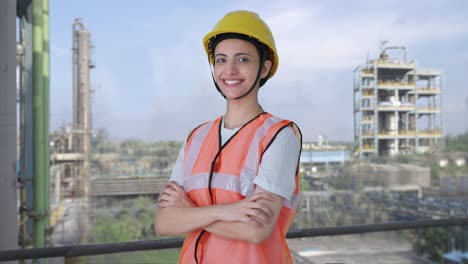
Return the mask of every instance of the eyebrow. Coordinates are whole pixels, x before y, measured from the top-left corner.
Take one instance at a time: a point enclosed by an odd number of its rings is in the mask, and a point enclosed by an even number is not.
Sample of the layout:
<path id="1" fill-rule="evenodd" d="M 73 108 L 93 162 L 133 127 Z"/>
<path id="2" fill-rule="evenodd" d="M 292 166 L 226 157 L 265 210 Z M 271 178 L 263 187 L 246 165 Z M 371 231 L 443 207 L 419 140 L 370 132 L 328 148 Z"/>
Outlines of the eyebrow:
<path id="1" fill-rule="evenodd" d="M 251 55 L 247 53 L 242 53 L 243 52 L 239 53 L 236 53 L 234 56 L 234 57 L 246 55 L 248 56 L 252 56 Z M 219 54 L 215 54 L 215 57 L 220 56 L 228 57 L 226 56 L 228 55 L 221 53 L 217 53 Z"/>

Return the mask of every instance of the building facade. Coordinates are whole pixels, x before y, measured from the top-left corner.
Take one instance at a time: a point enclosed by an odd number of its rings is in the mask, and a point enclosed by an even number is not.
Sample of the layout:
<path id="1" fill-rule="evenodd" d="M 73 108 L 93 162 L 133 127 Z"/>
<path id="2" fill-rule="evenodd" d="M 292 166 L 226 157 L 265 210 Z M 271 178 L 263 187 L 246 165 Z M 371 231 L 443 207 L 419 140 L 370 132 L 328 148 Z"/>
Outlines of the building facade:
<path id="1" fill-rule="evenodd" d="M 431 152 L 443 147 L 442 96 L 442 77 L 439 70 L 419 69 L 414 61 L 407 61 L 406 47 L 387 47 L 382 49 L 378 59 L 368 61 L 363 65 L 358 66 L 354 71 L 354 86 L 353 90 L 354 108 L 354 124 L 355 146 L 353 153 L 355 157 L 364 158 L 405 154 Z"/>

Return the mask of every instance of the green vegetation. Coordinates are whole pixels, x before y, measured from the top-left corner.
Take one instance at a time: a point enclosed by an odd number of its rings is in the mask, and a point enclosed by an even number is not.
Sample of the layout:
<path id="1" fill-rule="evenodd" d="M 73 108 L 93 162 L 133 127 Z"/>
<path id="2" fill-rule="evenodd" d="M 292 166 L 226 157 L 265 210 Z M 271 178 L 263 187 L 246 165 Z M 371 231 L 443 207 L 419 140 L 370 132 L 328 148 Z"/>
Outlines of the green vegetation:
<path id="1" fill-rule="evenodd" d="M 127 264 L 147 264 L 173 264 L 178 262 L 178 258 L 180 251 L 175 249 L 169 250 L 163 250 L 145 251 L 137 252 L 119 253 L 88 257 L 88 259 L 81 263 L 104 263 Z"/>
<path id="2" fill-rule="evenodd" d="M 444 254 L 448 253 L 449 249 L 448 245 L 449 243 L 449 237 L 453 237 L 452 241 L 458 245 L 462 245 L 464 238 L 464 233 L 462 227 L 439 227 L 437 228 L 428 228 L 417 230 L 406 230 L 402 231 L 402 235 L 408 239 L 412 242 L 413 247 L 418 254 L 428 258 L 433 261 L 437 263 L 444 263 L 442 258 Z"/>
<path id="3" fill-rule="evenodd" d="M 463 152 L 468 153 L 468 132 L 454 136 L 448 134 L 445 138 L 445 151 L 448 152 Z"/>
<path id="4" fill-rule="evenodd" d="M 96 242 L 98 243 L 121 242 L 126 241 L 148 239 L 155 239 L 154 224 L 153 225 L 154 216 L 154 201 L 148 198 L 140 197 L 136 199 L 124 201 L 119 203 L 118 207 L 107 211 L 104 207 L 97 212 L 96 223 L 94 229 L 94 237 Z"/>
<path id="5" fill-rule="evenodd" d="M 102 207 L 97 209 L 93 232 L 94 243 L 108 243 L 125 242 L 139 240 L 150 240 L 157 239 L 154 229 L 154 222 L 155 208 L 153 199 L 142 197 L 135 199 L 123 201 L 112 207 Z M 174 249 L 172 250 L 161 250 L 134 252 L 115 254 L 103 255 L 90 258 L 92 263 L 176 263 L 181 249 Z"/>
<path id="6" fill-rule="evenodd" d="M 429 229 L 424 229 L 420 232 L 419 243 L 417 238 L 413 243 L 413 247 L 417 249 L 420 253 L 428 255 L 431 260 L 438 261 L 440 264 L 442 261 L 442 255 L 447 252 L 447 230 L 443 228 L 427 228 Z"/>

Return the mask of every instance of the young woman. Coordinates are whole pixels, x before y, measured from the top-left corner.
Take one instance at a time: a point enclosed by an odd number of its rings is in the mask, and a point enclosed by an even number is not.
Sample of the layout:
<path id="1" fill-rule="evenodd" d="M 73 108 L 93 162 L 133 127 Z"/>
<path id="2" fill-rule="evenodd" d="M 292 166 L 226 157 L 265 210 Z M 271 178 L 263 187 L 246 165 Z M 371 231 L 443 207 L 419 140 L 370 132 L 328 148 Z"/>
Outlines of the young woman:
<path id="1" fill-rule="evenodd" d="M 170 182 L 160 194 L 155 224 L 157 233 L 161 235 L 173 235 L 186 234 L 179 261 L 181 263 L 293 263 L 285 238 L 298 202 L 299 187 L 298 166 L 301 147 L 301 134 L 296 125 L 290 121 L 276 117 L 264 111 L 258 101 L 258 91 L 276 72 L 279 60 L 272 33 L 264 21 L 255 13 L 247 11 L 235 11 L 225 15 L 203 39 L 203 44 L 211 66 L 214 83 L 217 89 L 226 100 L 226 113 L 215 120 L 200 125 L 191 132 L 181 150 L 172 173 Z"/>

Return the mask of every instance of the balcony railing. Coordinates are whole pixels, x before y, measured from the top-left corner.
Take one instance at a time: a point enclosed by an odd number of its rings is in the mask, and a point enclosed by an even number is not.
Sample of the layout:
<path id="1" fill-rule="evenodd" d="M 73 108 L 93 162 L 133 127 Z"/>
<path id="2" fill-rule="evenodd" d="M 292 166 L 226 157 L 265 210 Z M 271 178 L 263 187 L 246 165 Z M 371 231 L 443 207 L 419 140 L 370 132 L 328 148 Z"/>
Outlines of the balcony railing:
<path id="1" fill-rule="evenodd" d="M 378 135 L 379 136 L 383 136 L 383 137 L 387 136 L 391 136 L 410 137 L 415 137 L 416 135 L 416 131 L 412 130 L 406 131 L 394 131 L 388 130 L 390 131 L 380 131 Z M 417 132 L 417 136 L 420 137 L 433 137 L 442 136 L 442 132 L 439 130 L 422 130 Z"/>
<path id="2" fill-rule="evenodd" d="M 374 146 L 370 145 L 364 145 L 362 149 L 363 152 L 374 152 L 375 150 Z"/>
<path id="3" fill-rule="evenodd" d="M 416 135 L 416 131 L 412 130 L 405 131 L 403 130 L 399 131 L 393 130 L 389 130 L 385 131 L 380 131 L 380 132 L 376 134 L 375 132 L 369 131 L 364 131 L 361 136 L 376 136 L 376 135 L 380 137 L 415 137 Z M 442 131 L 440 130 L 422 130 L 417 132 L 417 136 L 420 137 L 441 137 L 442 135 Z"/>
<path id="4" fill-rule="evenodd" d="M 414 88 L 414 82 L 407 82 L 388 80 L 379 80 L 377 84 L 379 85 L 377 86 L 392 87 L 398 87 L 412 89 Z"/>
<path id="5" fill-rule="evenodd" d="M 30 249 L 6 250 L 0 251 L 0 261 L 5 261 L 62 257 L 68 259 L 76 257 L 97 255 L 126 252 L 179 248 L 182 246 L 183 238 L 173 238 L 171 239 L 164 239 L 116 243 L 96 244 L 63 246 L 57 247 Z M 439 227 L 462 226 L 468 229 L 468 218 L 455 218 L 451 219 L 427 220 L 391 222 L 375 224 L 357 225 L 337 227 L 314 228 L 306 229 L 292 230 L 285 236 L 289 239 L 307 237 L 331 236 L 379 232 L 396 231 L 400 230 Z"/>
<path id="6" fill-rule="evenodd" d="M 416 92 L 421 95 L 422 94 L 426 94 L 430 95 L 434 94 L 440 94 L 441 90 L 438 88 L 424 88 L 418 87 L 420 88 L 416 88 Z M 411 91 L 410 94 L 412 94 L 415 92 Z"/>
<path id="7" fill-rule="evenodd" d="M 418 114 L 419 113 L 440 113 L 441 111 L 441 109 L 436 107 L 417 107 Z"/>

